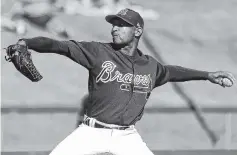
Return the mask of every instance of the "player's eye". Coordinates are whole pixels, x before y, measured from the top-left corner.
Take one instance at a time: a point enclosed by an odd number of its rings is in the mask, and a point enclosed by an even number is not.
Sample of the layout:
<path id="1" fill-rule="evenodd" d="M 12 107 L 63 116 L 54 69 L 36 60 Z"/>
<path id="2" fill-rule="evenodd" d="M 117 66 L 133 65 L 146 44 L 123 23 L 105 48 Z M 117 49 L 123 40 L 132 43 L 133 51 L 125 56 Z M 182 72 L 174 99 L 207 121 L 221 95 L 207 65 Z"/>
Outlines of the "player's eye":
<path id="1" fill-rule="evenodd" d="M 126 25 L 123 23 L 114 23 L 114 26 L 123 27 Z"/>
<path id="2" fill-rule="evenodd" d="M 117 26 L 124 27 L 126 25 L 123 23 L 121 23 Z"/>
<path id="3" fill-rule="evenodd" d="M 116 21 L 112 24 L 115 26 L 122 27 L 131 27 L 131 25 L 125 22 L 121 21 Z"/>

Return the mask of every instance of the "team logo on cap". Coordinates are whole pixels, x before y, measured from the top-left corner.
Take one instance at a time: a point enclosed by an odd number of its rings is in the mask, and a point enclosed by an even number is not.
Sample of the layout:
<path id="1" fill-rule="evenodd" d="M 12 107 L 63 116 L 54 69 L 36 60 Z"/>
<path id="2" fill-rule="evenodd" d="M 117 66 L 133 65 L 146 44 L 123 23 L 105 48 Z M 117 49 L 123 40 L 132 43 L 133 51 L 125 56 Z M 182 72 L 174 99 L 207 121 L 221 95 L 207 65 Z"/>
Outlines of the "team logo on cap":
<path id="1" fill-rule="evenodd" d="M 126 15 L 128 11 L 128 9 L 124 9 L 122 10 L 117 14 L 123 15 Z"/>

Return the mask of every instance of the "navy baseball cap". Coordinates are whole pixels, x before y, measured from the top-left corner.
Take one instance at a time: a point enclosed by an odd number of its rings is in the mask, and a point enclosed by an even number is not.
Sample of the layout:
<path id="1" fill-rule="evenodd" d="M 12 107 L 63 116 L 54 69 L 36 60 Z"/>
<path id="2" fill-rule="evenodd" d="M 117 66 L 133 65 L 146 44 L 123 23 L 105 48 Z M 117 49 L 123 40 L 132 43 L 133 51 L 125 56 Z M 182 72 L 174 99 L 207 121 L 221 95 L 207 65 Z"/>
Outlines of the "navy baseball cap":
<path id="1" fill-rule="evenodd" d="M 133 10 L 127 8 L 125 9 L 124 9 L 120 11 L 115 15 L 108 15 L 105 17 L 106 21 L 112 24 L 113 24 L 113 19 L 114 19 L 118 18 L 121 19 L 126 22 L 138 28 L 139 28 L 139 27 L 143 29 L 144 27 L 144 21 L 142 17 L 141 17 L 139 13 Z"/>

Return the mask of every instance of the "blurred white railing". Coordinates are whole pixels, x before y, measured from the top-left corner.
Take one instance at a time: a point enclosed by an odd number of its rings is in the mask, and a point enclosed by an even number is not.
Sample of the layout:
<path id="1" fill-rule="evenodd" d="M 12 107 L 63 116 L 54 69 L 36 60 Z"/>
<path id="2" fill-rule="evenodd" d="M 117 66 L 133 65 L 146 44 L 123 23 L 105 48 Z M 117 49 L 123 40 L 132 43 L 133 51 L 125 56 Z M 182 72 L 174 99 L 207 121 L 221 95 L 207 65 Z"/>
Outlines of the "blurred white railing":
<path id="1" fill-rule="evenodd" d="M 79 110 L 77 106 L 57 105 L 42 105 L 44 106 L 36 105 L 32 106 L 22 105 L 21 106 L 17 105 L 9 105 L 7 106 L 2 106 L 1 109 L 2 114 L 14 112 L 19 113 L 75 113 Z M 187 107 L 183 107 L 179 106 L 180 107 L 149 107 L 145 108 L 145 113 L 189 113 L 193 111 L 191 109 Z M 218 113 L 222 114 L 231 113 L 237 113 L 237 107 L 210 107 L 206 106 L 204 107 L 200 107 L 201 111 L 204 113 Z"/>
<path id="2" fill-rule="evenodd" d="M 12 113 L 17 113 L 21 115 L 27 114 L 42 113 L 75 113 L 75 114 L 79 112 L 79 108 L 75 105 L 75 106 L 58 105 L 54 104 L 55 105 L 45 105 L 39 106 L 41 105 L 29 106 L 24 105 L 18 106 L 20 105 L 14 105 L 2 106 L 1 109 L 2 115 L 8 115 Z M 228 150 L 231 149 L 232 131 L 232 123 L 233 119 L 232 114 L 236 115 L 237 113 L 237 107 L 204 107 L 200 108 L 203 114 L 219 114 L 224 116 L 225 118 L 225 125 L 224 123 L 225 128 L 224 143 L 224 148 Z M 187 107 L 149 107 L 145 108 L 145 113 L 149 115 L 150 114 L 154 114 L 158 113 L 163 114 L 165 113 L 170 114 L 178 113 L 180 114 L 187 113 L 192 113 L 191 109 Z"/>

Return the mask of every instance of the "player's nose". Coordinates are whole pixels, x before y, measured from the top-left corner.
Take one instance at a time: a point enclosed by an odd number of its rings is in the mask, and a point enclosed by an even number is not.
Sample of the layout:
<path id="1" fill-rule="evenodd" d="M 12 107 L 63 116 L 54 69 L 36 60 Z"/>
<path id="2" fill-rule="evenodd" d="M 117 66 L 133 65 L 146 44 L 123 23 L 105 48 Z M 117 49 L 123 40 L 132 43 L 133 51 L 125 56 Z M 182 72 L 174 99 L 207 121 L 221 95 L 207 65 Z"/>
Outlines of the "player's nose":
<path id="1" fill-rule="evenodd" d="M 119 28 L 119 27 L 115 25 L 112 27 L 112 32 L 114 32 L 120 29 Z"/>
<path id="2" fill-rule="evenodd" d="M 116 29 L 113 28 L 111 32 L 112 37 L 113 36 L 118 35 L 118 29 L 114 28 Z"/>

